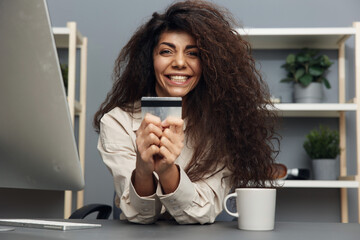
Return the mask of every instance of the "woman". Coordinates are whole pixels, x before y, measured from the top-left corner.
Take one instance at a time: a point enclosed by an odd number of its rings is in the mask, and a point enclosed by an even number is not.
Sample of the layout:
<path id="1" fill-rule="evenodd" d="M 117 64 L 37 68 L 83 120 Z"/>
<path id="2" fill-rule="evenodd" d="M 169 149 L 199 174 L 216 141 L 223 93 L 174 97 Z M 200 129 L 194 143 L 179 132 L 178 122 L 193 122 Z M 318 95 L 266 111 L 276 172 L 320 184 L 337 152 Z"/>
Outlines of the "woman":
<path id="1" fill-rule="evenodd" d="M 271 141 L 274 137 L 274 114 L 265 107 L 270 104 L 267 87 L 256 70 L 254 61 L 250 54 L 249 44 L 232 28 L 233 22 L 226 11 L 207 2 L 195 1 L 186 1 L 173 4 L 162 14 L 154 13 L 151 19 L 137 30 L 126 46 L 122 50 L 115 64 L 113 88 L 95 116 L 94 123 L 96 130 L 100 133 L 98 147 L 103 159 L 113 176 L 117 195 L 116 200 L 122 211 L 121 218 L 140 223 L 152 223 L 162 216 L 170 215 L 179 223 L 211 223 L 222 210 L 222 201 L 232 188 L 246 186 L 250 183 L 261 188 L 269 178 L 274 151 Z M 149 113 L 141 120 L 140 99 L 143 96 L 183 97 L 182 118 L 169 117 L 163 121 Z"/>

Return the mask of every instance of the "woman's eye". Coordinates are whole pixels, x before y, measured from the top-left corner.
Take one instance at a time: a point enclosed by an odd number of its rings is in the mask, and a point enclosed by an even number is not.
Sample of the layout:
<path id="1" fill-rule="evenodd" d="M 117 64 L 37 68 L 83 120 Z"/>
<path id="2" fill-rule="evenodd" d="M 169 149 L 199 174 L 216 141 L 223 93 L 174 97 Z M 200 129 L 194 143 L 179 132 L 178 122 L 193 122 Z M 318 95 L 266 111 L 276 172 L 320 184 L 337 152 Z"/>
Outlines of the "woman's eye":
<path id="1" fill-rule="evenodd" d="M 162 50 L 161 49 L 160 54 L 169 54 L 172 52 L 169 50 Z"/>
<path id="2" fill-rule="evenodd" d="M 199 53 L 194 51 L 190 52 L 188 52 L 188 55 L 196 57 L 200 56 L 199 55 Z"/>

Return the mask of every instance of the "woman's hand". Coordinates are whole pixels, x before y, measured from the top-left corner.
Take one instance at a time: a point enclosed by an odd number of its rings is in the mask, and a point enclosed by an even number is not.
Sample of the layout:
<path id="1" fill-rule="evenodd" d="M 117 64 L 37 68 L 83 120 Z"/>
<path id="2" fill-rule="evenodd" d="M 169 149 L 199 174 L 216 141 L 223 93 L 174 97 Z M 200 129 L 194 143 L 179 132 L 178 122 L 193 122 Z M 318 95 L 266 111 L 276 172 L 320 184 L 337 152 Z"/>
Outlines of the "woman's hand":
<path id="1" fill-rule="evenodd" d="M 184 145 L 184 136 L 183 125 L 184 123 L 182 119 L 170 116 L 164 120 L 161 124 L 163 129 L 162 134 L 160 141 L 159 157 L 155 159 L 155 163 L 154 170 L 158 174 L 160 183 L 165 193 L 170 193 L 176 190 L 179 183 L 180 177 L 179 170 L 175 164 L 175 161 L 179 156 L 181 152 Z"/>
<path id="2" fill-rule="evenodd" d="M 147 196 L 152 194 L 155 192 L 155 188 L 152 174 L 155 169 L 155 156 L 159 155 L 160 149 L 160 139 L 162 135 L 162 130 L 161 121 L 159 117 L 150 114 L 146 114 L 139 128 L 136 133 L 136 142 L 138 151 L 137 154 L 136 167 L 134 179 L 133 183 L 135 188 L 137 192 L 140 196 Z"/>
<path id="3" fill-rule="evenodd" d="M 180 154 L 184 145 L 184 140 L 183 121 L 182 119 L 170 116 L 164 120 L 161 124 L 162 128 L 163 128 L 162 135 L 160 139 L 159 150 L 159 158 L 156 159 L 154 168 L 155 167 L 154 171 L 161 177 L 166 171 L 174 165 L 175 161 Z"/>
<path id="4" fill-rule="evenodd" d="M 160 118 L 150 114 L 146 114 L 136 134 L 137 135 L 136 142 L 138 150 L 135 173 L 134 186 L 137 192 L 141 196 L 147 196 L 153 194 L 155 190 L 152 173 L 154 171 L 158 174 L 160 183 L 165 193 L 173 192 L 177 187 L 180 179 L 179 170 L 175 164 L 175 161 L 180 154 L 184 145 L 184 141 L 183 120 L 175 117 L 168 117 L 162 123 Z"/>

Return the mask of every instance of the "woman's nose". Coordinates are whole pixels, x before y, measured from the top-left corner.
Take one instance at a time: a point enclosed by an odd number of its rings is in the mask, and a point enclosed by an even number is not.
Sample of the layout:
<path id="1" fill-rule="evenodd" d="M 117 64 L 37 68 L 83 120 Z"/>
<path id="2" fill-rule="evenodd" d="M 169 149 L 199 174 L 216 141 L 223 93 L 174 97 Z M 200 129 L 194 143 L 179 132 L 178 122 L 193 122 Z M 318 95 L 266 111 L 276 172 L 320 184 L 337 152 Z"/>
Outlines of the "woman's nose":
<path id="1" fill-rule="evenodd" d="M 172 63 L 172 67 L 177 68 L 184 68 L 186 66 L 186 62 L 184 54 L 180 53 L 177 53 L 174 57 L 174 59 Z"/>

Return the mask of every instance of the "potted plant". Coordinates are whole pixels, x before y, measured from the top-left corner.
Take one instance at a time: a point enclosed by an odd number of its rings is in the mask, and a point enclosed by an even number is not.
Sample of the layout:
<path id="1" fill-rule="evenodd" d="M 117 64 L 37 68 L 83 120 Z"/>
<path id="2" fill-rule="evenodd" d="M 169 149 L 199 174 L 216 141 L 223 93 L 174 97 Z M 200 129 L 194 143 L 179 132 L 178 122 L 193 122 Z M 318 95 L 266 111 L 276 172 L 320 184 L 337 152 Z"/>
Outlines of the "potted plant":
<path id="1" fill-rule="evenodd" d="M 287 77 L 281 80 L 281 82 L 294 82 L 294 102 L 313 103 L 322 102 L 323 95 L 322 88 L 323 83 L 327 89 L 332 88 L 329 82 L 324 76 L 329 67 L 334 63 L 329 60 L 329 57 L 326 55 L 318 55 L 318 51 L 313 49 L 303 48 L 299 53 L 295 54 L 289 54 L 286 59 L 286 63 L 281 66 L 287 71 Z"/>
<path id="2" fill-rule="evenodd" d="M 319 129 L 315 129 L 311 131 L 306 135 L 306 139 L 303 145 L 304 148 L 309 157 L 312 159 L 312 163 L 314 179 L 319 180 L 336 180 L 338 175 L 337 159 L 336 159 L 340 152 L 339 141 L 339 132 L 335 130 L 331 130 L 327 127 L 320 125 Z"/>

